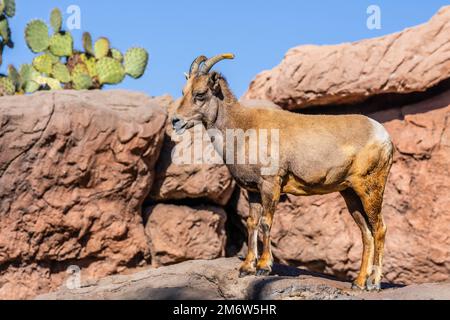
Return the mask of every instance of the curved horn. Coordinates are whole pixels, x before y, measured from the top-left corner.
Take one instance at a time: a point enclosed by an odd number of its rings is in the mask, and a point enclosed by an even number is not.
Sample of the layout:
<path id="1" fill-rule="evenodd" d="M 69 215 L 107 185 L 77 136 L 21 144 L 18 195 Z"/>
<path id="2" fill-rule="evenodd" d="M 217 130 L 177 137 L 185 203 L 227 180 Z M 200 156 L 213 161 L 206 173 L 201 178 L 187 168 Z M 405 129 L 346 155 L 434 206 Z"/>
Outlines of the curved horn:
<path id="1" fill-rule="evenodd" d="M 202 63 L 208 60 L 205 56 L 199 56 L 199 57 L 195 59 L 191 65 L 189 73 L 189 76 L 191 76 L 199 72 L 200 66 Z"/>
<path id="2" fill-rule="evenodd" d="M 201 72 L 205 74 L 209 73 L 210 71 L 214 66 L 214 65 L 223 60 L 228 59 L 233 59 L 235 58 L 234 54 L 228 53 L 224 54 L 221 54 L 209 59 L 205 62 Z"/>

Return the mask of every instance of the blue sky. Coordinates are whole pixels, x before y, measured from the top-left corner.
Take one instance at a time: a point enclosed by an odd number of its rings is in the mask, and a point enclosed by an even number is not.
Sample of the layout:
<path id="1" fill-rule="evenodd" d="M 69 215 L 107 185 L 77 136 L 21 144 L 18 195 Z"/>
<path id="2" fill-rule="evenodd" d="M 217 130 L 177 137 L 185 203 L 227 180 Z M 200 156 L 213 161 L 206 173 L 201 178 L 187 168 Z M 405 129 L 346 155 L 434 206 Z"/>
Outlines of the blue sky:
<path id="1" fill-rule="evenodd" d="M 326 0 L 304 1 L 270 0 L 184 1 L 166 0 L 162 1 L 142 0 L 112 1 L 108 0 L 17 0 L 17 16 L 10 21 L 16 48 L 5 51 L 3 71 L 10 62 L 17 66 L 31 61 L 33 56 L 26 46 L 23 37 L 23 31 L 28 21 L 34 18 L 42 18 L 47 21 L 51 8 L 58 7 L 64 11 L 71 5 L 78 5 L 81 10 L 81 30 L 72 31 L 76 40 L 76 46 L 81 48 L 81 36 L 83 31 L 90 31 L 94 37 L 108 36 L 114 46 L 124 51 L 129 47 L 138 45 L 146 48 L 150 53 L 150 62 L 146 75 L 139 80 L 128 80 L 115 87 L 143 91 L 151 95 L 171 94 L 175 97 L 180 96 L 185 80 L 183 75 L 194 58 L 200 54 L 211 55 L 224 52 L 234 52 L 237 57 L 235 61 L 221 63 L 216 68 L 225 74 L 236 94 L 242 96 L 254 76 L 263 70 L 270 69 L 279 63 L 288 49 L 303 44 L 334 44 L 375 37 L 398 31 L 428 21 L 442 6 L 450 4 L 448 0 L 407 1 L 403 0 L 358 0 L 336 1 Z M 373 3 L 381 8 L 382 30 L 369 30 L 366 25 L 367 18 L 366 9 Z"/>

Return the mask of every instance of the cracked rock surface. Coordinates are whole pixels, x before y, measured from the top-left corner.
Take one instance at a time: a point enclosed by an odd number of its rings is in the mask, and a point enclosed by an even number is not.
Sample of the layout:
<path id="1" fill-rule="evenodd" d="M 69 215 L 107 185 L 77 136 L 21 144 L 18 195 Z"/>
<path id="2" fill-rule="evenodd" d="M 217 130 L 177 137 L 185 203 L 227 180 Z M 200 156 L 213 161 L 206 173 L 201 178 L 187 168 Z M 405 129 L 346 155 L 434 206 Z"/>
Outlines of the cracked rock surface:
<path id="1" fill-rule="evenodd" d="M 325 300 L 338 299 L 342 300 L 357 299 L 450 299 L 450 283 L 413 286 L 395 289 L 388 289 L 378 293 L 369 293 L 351 290 L 349 283 L 341 282 L 302 270 L 295 268 L 278 265 L 274 268 L 275 276 L 265 277 L 254 277 L 238 278 L 238 267 L 241 261 L 236 258 L 223 259 L 211 261 L 191 261 L 172 266 L 155 269 L 147 269 L 132 275 L 124 276 L 115 276 L 92 282 L 84 281 L 79 289 L 72 290 L 62 287 L 59 291 L 38 297 L 39 300 L 64 300 L 68 299 L 83 300 L 104 299 L 108 300 L 123 299 L 152 300 L 168 299 L 179 300 L 239 300 L 243 299 L 260 300 Z"/>
<path id="2" fill-rule="evenodd" d="M 141 206 L 153 182 L 155 163 L 159 155 L 163 140 L 163 131 L 167 115 L 165 108 L 170 102 L 169 98 L 152 99 L 143 94 L 122 91 L 88 92 L 65 92 L 41 93 L 30 96 L 3 97 L 0 107 L 0 298 L 25 298 L 40 292 L 47 292 L 60 284 L 68 266 L 77 265 L 90 275 L 100 277 L 115 273 L 138 264 L 149 258 L 149 247 L 141 215 Z"/>

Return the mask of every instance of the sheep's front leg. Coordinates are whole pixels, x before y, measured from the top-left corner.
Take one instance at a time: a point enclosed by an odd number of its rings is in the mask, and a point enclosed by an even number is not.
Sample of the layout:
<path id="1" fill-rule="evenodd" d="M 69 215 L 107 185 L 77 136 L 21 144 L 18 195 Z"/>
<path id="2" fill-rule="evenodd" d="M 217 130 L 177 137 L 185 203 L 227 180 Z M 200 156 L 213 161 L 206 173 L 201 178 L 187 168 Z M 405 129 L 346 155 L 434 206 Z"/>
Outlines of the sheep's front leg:
<path id="1" fill-rule="evenodd" d="M 245 261 L 240 269 L 240 277 L 244 277 L 250 275 L 255 275 L 256 271 L 256 264 L 258 257 L 258 233 L 260 225 L 262 210 L 261 198 L 259 194 L 249 192 L 249 203 L 250 209 L 249 216 L 247 220 L 248 238 L 248 253 Z"/>
<path id="2" fill-rule="evenodd" d="M 263 253 L 257 265 L 257 276 L 267 276 L 272 272 L 273 262 L 273 257 L 271 247 L 271 232 L 275 210 L 279 202 L 281 194 L 281 178 L 277 178 L 272 182 L 268 183 L 264 183 L 261 189 L 261 195 L 263 207 L 263 213 L 261 223 L 263 234 Z"/>

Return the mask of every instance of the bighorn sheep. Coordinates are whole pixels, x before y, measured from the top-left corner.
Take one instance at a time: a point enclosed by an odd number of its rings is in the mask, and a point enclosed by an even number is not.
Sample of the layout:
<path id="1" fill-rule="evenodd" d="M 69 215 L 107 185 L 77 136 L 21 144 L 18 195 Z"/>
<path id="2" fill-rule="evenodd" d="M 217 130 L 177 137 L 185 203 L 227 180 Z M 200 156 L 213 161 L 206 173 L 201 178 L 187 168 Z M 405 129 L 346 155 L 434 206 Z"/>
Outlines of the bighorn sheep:
<path id="1" fill-rule="evenodd" d="M 210 59 L 202 56 L 194 61 L 189 72 L 181 101 L 172 120 L 175 131 L 180 134 L 200 122 L 208 129 L 214 129 L 225 134 L 225 130 L 234 129 L 246 130 L 253 129 L 279 129 L 279 166 L 275 174 L 265 175 L 261 174 L 261 164 L 239 164 L 227 163 L 228 168 L 238 184 L 249 192 L 250 212 L 248 222 L 248 255 L 240 270 L 241 276 L 254 274 L 267 276 L 272 270 L 273 260 L 270 234 L 275 210 L 282 194 L 289 194 L 301 196 L 320 195 L 338 192 L 343 196 L 350 212 L 361 231 L 364 248 L 360 273 L 354 283 L 354 288 L 373 290 L 380 290 L 382 277 L 382 264 L 385 242 L 386 228 L 381 211 L 386 182 L 392 165 L 394 148 L 389 135 L 382 125 L 364 116 L 357 115 L 330 116 L 297 114 L 285 111 L 262 108 L 248 108 L 241 106 L 231 91 L 225 78 L 217 72 L 210 72 L 213 66 L 221 60 L 234 58 L 233 54 L 223 54 Z M 257 245 L 258 233 L 261 226 L 263 234 L 263 254 L 258 258 Z M 218 150 L 222 155 L 224 150 Z"/>

